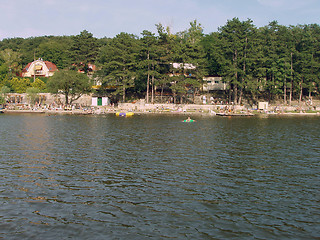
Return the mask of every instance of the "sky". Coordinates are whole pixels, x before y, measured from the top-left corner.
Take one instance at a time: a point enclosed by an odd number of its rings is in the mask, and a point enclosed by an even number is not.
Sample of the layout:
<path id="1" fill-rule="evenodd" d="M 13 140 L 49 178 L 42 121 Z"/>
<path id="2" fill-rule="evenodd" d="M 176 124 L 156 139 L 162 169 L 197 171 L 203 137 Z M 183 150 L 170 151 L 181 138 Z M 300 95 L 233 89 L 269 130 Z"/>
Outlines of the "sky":
<path id="1" fill-rule="evenodd" d="M 156 24 L 160 23 L 165 26 L 169 26 L 172 33 L 183 31 L 189 28 L 191 22 L 195 20 L 203 27 L 205 34 L 215 32 L 229 20 L 236 17 L 243 21 L 251 19 L 256 27 L 266 26 L 272 21 L 276 20 L 279 24 L 287 26 L 291 25 L 320 23 L 320 0 L 0 0 L 0 40 L 7 38 L 21 37 L 25 38 L 48 35 L 61 36 L 79 35 L 85 29 L 98 38 L 113 37 L 122 32 L 138 35 L 144 30 L 156 33 Z"/>

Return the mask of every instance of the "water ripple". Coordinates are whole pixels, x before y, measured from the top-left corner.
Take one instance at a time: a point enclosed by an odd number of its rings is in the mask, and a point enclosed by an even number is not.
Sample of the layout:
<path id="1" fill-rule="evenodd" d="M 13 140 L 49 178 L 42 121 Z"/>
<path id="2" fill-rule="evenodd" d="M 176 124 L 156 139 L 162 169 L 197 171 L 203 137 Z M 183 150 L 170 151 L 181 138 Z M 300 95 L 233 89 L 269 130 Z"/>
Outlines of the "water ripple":
<path id="1" fill-rule="evenodd" d="M 2 204 L 0 216 L 0 237 L 7 239 L 142 239 L 152 238 L 161 239 L 171 238 L 184 239 L 315 239 L 320 238 L 319 223 L 319 135 L 320 126 L 317 118 L 238 118 L 234 119 L 200 117 L 195 124 L 183 124 L 177 116 L 136 116 L 132 118 L 117 118 L 113 116 L 65 116 L 1 115 L 1 136 L 3 144 L 0 150 L 0 189 Z"/>

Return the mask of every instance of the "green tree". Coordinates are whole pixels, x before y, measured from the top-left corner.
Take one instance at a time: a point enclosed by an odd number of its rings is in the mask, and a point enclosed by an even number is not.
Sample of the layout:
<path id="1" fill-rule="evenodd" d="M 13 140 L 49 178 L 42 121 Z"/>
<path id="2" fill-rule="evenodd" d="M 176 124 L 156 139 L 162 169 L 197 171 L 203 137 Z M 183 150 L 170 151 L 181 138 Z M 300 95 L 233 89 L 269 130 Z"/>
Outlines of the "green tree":
<path id="1" fill-rule="evenodd" d="M 236 103 L 241 103 L 242 96 L 246 85 L 247 71 L 247 61 L 251 38 L 255 28 L 250 19 L 246 21 L 241 22 L 238 18 L 231 19 L 233 20 L 228 20 L 227 24 L 219 29 L 220 34 L 219 35 L 220 39 L 219 43 L 222 44 L 219 46 L 222 52 L 223 59 L 221 62 L 221 66 L 223 69 L 223 76 L 230 85 L 229 96 L 229 101 L 233 100 Z M 230 96 L 233 95 L 233 98 Z"/>
<path id="2" fill-rule="evenodd" d="M 1 88 L 0 103 L 1 104 L 5 104 L 7 96 L 7 95 L 10 91 L 10 88 L 6 86 L 4 86 Z"/>
<path id="3" fill-rule="evenodd" d="M 319 37 L 320 27 L 316 25 L 302 25 L 294 28 L 294 33 L 297 38 L 296 45 L 295 61 L 294 66 L 295 77 L 297 81 L 297 89 L 299 97 L 299 102 L 301 102 L 304 94 L 304 89 L 308 92 L 308 96 L 311 97 L 313 90 L 314 92 L 315 87 L 319 81 L 319 66 L 320 68 L 319 59 L 319 43 L 320 39 Z"/>
<path id="4" fill-rule="evenodd" d="M 246 43 L 245 56 L 242 68 L 243 70 L 242 78 L 243 84 L 243 89 L 242 94 L 244 94 L 249 103 L 253 103 L 256 104 L 258 100 L 261 95 L 261 91 L 262 91 L 265 84 L 265 74 L 266 70 L 265 63 L 266 58 L 265 57 L 261 36 L 261 34 L 257 28 L 253 28 L 251 33 L 248 36 Z M 241 98 L 240 100 L 237 102 L 241 102 Z"/>
<path id="5" fill-rule="evenodd" d="M 90 92 L 91 90 L 91 86 L 90 81 L 86 74 L 79 73 L 75 71 L 69 70 L 63 70 L 55 73 L 52 77 L 48 79 L 47 86 L 48 91 L 55 94 L 61 92 L 65 95 L 65 103 L 68 104 L 72 104 L 75 100 L 79 99 L 82 95 Z"/>
<path id="6" fill-rule="evenodd" d="M 21 55 L 21 66 L 24 67 L 29 63 L 36 59 L 41 58 L 39 51 L 39 47 L 41 44 L 42 43 L 47 41 L 53 37 L 47 36 L 43 36 L 41 37 L 33 37 L 24 39 L 19 46 Z"/>
<path id="7" fill-rule="evenodd" d="M 201 86 L 204 73 L 203 71 L 204 67 L 202 61 L 203 59 L 201 45 L 194 44 L 186 39 L 184 39 L 177 37 L 173 49 L 173 62 L 171 70 L 173 75 L 171 87 L 174 95 L 180 96 L 180 103 L 183 103 L 183 98 L 187 98 L 187 94 L 193 93 L 193 99 L 195 99 L 194 96 Z"/>
<path id="8" fill-rule="evenodd" d="M 6 49 L 0 52 L 0 57 L 4 60 L 4 64 L 7 65 L 9 78 L 11 78 L 13 75 L 14 74 L 18 75 L 19 74 L 21 70 L 20 61 L 20 57 L 21 55 L 17 52 L 14 51 L 10 49 Z"/>
<path id="9" fill-rule="evenodd" d="M 161 88 L 161 99 L 162 97 L 164 88 L 169 87 L 173 92 L 174 102 L 176 102 L 176 95 L 178 88 L 176 90 L 172 84 L 176 84 L 174 80 L 179 80 L 177 79 L 172 79 L 173 73 L 172 63 L 176 60 L 174 60 L 175 55 L 174 52 L 174 47 L 176 43 L 176 35 L 172 35 L 169 27 L 166 28 L 160 23 L 156 25 L 158 34 L 157 41 L 157 47 L 159 66 L 159 71 L 160 75 L 159 79 L 156 83 L 156 86 Z"/>
<path id="10" fill-rule="evenodd" d="M 45 60 L 54 63 L 58 68 L 59 69 L 64 69 L 71 66 L 73 63 L 71 56 L 70 57 L 71 53 L 70 49 L 73 43 L 73 41 L 71 37 L 55 37 L 57 38 L 48 39 L 48 41 L 42 42 L 39 46 L 37 50 L 37 55 L 38 55 Z"/>
<path id="11" fill-rule="evenodd" d="M 196 67 L 188 73 L 188 77 L 186 80 L 186 84 L 188 91 L 193 93 L 193 104 L 195 100 L 195 95 L 199 92 L 202 87 L 203 83 L 203 79 L 206 74 L 207 76 L 205 56 L 205 51 L 204 47 L 202 43 L 203 35 L 203 29 L 200 23 L 199 25 L 195 19 L 193 22 L 190 22 L 190 27 L 188 30 L 188 34 L 186 39 L 187 53 L 187 59 L 188 63 Z"/>
<path id="12" fill-rule="evenodd" d="M 134 88 L 134 80 L 136 76 L 136 72 L 138 64 L 139 43 L 136 37 L 133 35 L 125 33 L 120 33 L 107 45 L 102 48 L 98 61 L 101 68 L 99 72 L 99 76 L 102 81 L 102 86 L 116 86 L 116 90 L 113 94 L 117 96 L 122 96 L 122 101 L 125 102 L 127 89 Z"/>
<path id="13" fill-rule="evenodd" d="M 4 85 L 1 89 L 1 94 L 5 96 L 7 95 L 5 94 L 7 94 L 11 91 L 9 87 L 5 86 Z"/>
<path id="14" fill-rule="evenodd" d="M 46 83 L 45 83 L 40 79 L 36 78 L 34 82 L 31 83 L 31 87 L 36 88 L 40 91 L 46 91 Z"/>
<path id="15" fill-rule="evenodd" d="M 142 36 L 144 36 L 139 40 L 142 42 L 142 46 L 141 57 L 142 60 L 139 65 L 143 72 L 142 77 L 146 76 L 147 79 L 146 84 L 146 102 L 149 103 L 150 89 L 150 80 L 151 76 L 155 76 L 152 73 L 152 69 L 153 71 L 155 65 L 157 64 L 155 59 L 157 58 L 156 51 L 156 39 L 155 34 L 150 32 L 146 30 L 142 32 Z M 153 83 L 152 85 L 152 100 L 153 98 Z"/>
<path id="16" fill-rule="evenodd" d="M 90 33 L 86 30 L 84 30 L 78 35 L 73 37 L 73 44 L 71 48 L 71 54 L 75 65 L 82 70 L 84 70 L 87 74 L 89 67 L 88 69 L 88 64 L 91 64 L 95 62 L 97 57 L 99 48 L 98 44 L 98 40 Z"/>
<path id="17" fill-rule="evenodd" d="M 10 80 L 9 79 L 9 83 L 13 92 L 18 93 L 25 93 L 27 88 L 30 87 L 31 83 L 29 79 L 27 78 L 21 78 L 15 77 Z"/>
<path id="18" fill-rule="evenodd" d="M 34 87 L 30 87 L 26 89 L 26 92 L 31 104 L 35 104 L 38 100 L 39 102 L 39 95 L 37 95 L 41 92 L 40 91 L 38 88 Z"/>
<path id="19" fill-rule="evenodd" d="M 264 89 L 268 94 L 268 100 L 278 99 L 283 93 L 285 102 L 286 101 L 287 81 L 290 76 L 287 74 L 290 74 L 290 51 L 289 44 L 293 41 L 289 38 L 290 36 L 287 27 L 279 25 L 277 21 L 271 21 L 268 26 L 264 27 L 260 29 L 262 40 L 261 45 L 263 46 L 265 71 L 265 82 Z"/>
<path id="20" fill-rule="evenodd" d="M 204 50 L 204 66 L 208 75 L 222 75 L 222 69 L 221 65 L 223 61 L 222 60 L 222 53 L 219 46 L 223 45 L 220 43 L 219 34 L 215 32 L 204 36 L 202 39 L 201 44 Z"/>
<path id="21" fill-rule="evenodd" d="M 6 101 L 5 100 L 1 95 L 0 97 L 0 104 L 5 104 Z"/>
<path id="22" fill-rule="evenodd" d="M 9 83 L 6 83 L 9 81 L 7 81 L 8 79 L 8 67 L 4 64 L 0 64 L 0 87 L 5 85 Z"/>
<path id="23" fill-rule="evenodd" d="M 151 86 L 151 102 L 154 103 L 155 92 L 157 87 L 161 88 L 161 97 L 162 99 L 163 89 L 166 83 L 166 75 L 168 72 L 164 66 L 168 63 L 164 63 L 163 58 L 165 50 L 165 45 L 162 45 L 163 42 L 161 41 L 160 34 L 163 36 L 168 33 L 160 32 L 159 37 L 157 37 L 152 33 L 148 31 L 144 31 L 142 34 L 143 38 L 139 39 L 142 43 L 142 47 L 141 62 L 140 66 L 141 68 L 147 76 L 147 102 L 149 102 L 149 98 L 150 94 L 149 92 Z M 163 25 L 158 25 L 161 26 Z"/>

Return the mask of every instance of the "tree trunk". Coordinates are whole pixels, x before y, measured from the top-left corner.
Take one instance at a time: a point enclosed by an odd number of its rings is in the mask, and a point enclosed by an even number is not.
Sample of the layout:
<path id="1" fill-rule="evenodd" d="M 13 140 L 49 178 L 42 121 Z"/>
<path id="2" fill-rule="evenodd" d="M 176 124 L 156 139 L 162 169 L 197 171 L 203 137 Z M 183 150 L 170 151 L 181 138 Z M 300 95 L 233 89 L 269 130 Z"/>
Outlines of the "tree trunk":
<path id="1" fill-rule="evenodd" d="M 236 105 L 238 98 L 238 88 L 236 84 L 234 85 L 233 94 L 233 101 Z M 236 74 L 237 76 L 237 73 Z"/>
<path id="2" fill-rule="evenodd" d="M 236 83 L 238 79 L 237 63 L 237 48 L 234 53 L 233 61 L 235 72 L 235 81 Z M 235 83 L 233 87 L 234 87 L 233 92 L 233 97 L 234 97 L 233 101 L 236 105 L 237 101 L 237 99 L 238 89 L 237 84 Z"/>
<path id="3" fill-rule="evenodd" d="M 228 97 L 228 99 L 229 105 L 231 103 L 232 99 L 232 90 L 233 86 L 231 89 L 231 82 L 230 85 Z"/>
<path id="4" fill-rule="evenodd" d="M 243 88 L 240 88 L 240 92 L 238 100 L 238 105 L 240 105 L 242 100 L 243 92 Z"/>
<path id="5" fill-rule="evenodd" d="M 300 87 L 299 100 L 299 106 L 302 102 L 302 98 L 303 90 L 303 77 L 300 83 Z"/>
<path id="6" fill-rule="evenodd" d="M 287 90 L 286 85 L 286 77 L 284 80 L 284 104 L 287 104 L 286 95 Z"/>
<path id="7" fill-rule="evenodd" d="M 314 69 L 313 64 L 314 54 L 312 51 L 311 58 L 311 73 L 313 77 L 314 75 Z M 312 86 L 310 83 L 309 88 L 309 101 L 311 99 L 312 93 Z"/>
<path id="8" fill-rule="evenodd" d="M 152 96 L 151 101 L 153 105 L 154 102 L 154 75 L 152 75 Z"/>
<path id="9" fill-rule="evenodd" d="M 275 78 L 273 70 L 272 71 L 272 91 L 270 91 L 270 100 L 273 100 L 274 96 L 273 91 L 275 88 Z"/>
<path id="10" fill-rule="evenodd" d="M 291 51 L 291 80 L 290 78 L 291 82 L 290 86 L 289 99 L 289 104 L 291 107 L 292 101 L 293 85 L 293 62 L 292 60 L 293 54 Z"/>
<path id="11" fill-rule="evenodd" d="M 152 78 L 151 87 L 152 91 L 151 102 L 153 105 L 154 101 L 154 87 L 155 89 L 154 84 L 154 71 L 155 67 L 153 62 L 152 64 L 152 71 L 153 69 L 152 74 Z"/>
<path id="12" fill-rule="evenodd" d="M 126 89 L 124 85 L 123 87 L 123 104 L 125 101 L 126 93 Z"/>
<path id="13" fill-rule="evenodd" d="M 147 81 L 147 94 L 146 98 L 147 98 L 146 102 L 149 103 L 149 93 L 150 79 L 150 75 L 149 70 L 150 72 L 149 57 L 149 50 L 148 53 L 147 58 L 148 62 L 148 66 Z"/>
<path id="14" fill-rule="evenodd" d="M 311 99 L 312 95 L 312 90 L 310 86 L 309 88 L 309 99 Z"/>
<path id="15" fill-rule="evenodd" d="M 68 95 L 70 93 L 67 92 L 65 92 L 65 103 L 67 106 L 69 102 Z"/>
<path id="16" fill-rule="evenodd" d="M 163 96 L 164 86 L 162 84 L 161 89 L 161 103 L 163 103 Z"/>
<path id="17" fill-rule="evenodd" d="M 246 67 L 246 53 L 248 40 L 247 35 L 245 41 L 244 57 L 243 72 L 242 82 L 242 86 L 244 86 L 245 79 Z M 239 106 L 240 105 L 242 100 L 243 92 L 243 87 L 240 88 L 240 93 L 238 101 Z"/>
<path id="18" fill-rule="evenodd" d="M 193 96 L 193 104 L 195 104 L 196 90 L 197 89 L 194 89 Z"/>

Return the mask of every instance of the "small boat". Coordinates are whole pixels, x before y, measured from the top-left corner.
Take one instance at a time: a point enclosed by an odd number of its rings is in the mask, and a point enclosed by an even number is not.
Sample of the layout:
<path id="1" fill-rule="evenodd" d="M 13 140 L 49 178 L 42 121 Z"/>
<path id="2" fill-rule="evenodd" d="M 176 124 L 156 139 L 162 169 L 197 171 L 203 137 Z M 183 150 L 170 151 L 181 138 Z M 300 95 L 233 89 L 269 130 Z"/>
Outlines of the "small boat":
<path id="1" fill-rule="evenodd" d="M 216 113 L 216 115 L 221 116 L 254 116 L 254 114 L 250 113 Z"/>
<path id="2" fill-rule="evenodd" d="M 129 117 L 134 115 L 134 113 L 132 112 L 118 112 L 117 111 L 116 116 L 125 117 Z"/>

